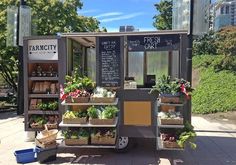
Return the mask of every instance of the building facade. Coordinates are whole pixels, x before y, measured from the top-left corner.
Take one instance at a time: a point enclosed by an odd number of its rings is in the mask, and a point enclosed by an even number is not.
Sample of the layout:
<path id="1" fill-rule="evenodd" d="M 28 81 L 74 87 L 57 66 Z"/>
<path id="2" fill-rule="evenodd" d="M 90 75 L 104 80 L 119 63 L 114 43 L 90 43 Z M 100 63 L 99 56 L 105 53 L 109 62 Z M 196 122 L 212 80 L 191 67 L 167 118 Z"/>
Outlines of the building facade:
<path id="1" fill-rule="evenodd" d="M 220 0 L 222 1 L 218 1 L 214 6 L 215 13 L 214 26 L 214 30 L 217 31 L 226 26 L 235 26 L 236 24 L 236 0 Z"/>

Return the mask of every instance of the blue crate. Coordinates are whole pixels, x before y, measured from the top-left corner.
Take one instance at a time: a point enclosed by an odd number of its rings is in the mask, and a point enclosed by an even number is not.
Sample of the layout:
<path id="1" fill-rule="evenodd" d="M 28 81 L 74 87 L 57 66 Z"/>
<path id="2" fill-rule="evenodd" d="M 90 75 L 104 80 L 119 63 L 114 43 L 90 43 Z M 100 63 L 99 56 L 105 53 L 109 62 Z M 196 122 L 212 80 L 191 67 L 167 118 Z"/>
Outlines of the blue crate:
<path id="1" fill-rule="evenodd" d="M 35 154 L 36 156 L 35 151 L 35 149 L 31 148 L 30 149 L 26 149 L 20 150 L 15 151 L 14 154 L 16 157 L 17 164 L 18 163 L 28 163 L 36 161 Z"/>

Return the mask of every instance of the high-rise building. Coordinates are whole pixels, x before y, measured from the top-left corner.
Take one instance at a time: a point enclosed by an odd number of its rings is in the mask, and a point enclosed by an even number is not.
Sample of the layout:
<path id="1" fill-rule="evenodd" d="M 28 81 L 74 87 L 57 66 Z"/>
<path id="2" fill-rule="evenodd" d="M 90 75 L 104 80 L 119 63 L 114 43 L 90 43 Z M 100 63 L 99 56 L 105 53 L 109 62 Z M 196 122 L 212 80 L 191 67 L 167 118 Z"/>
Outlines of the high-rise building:
<path id="1" fill-rule="evenodd" d="M 215 19 L 214 20 L 214 30 L 217 31 L 221 29 L 222 27 L 229 26 L 229 25 L 236 26 L 236 0 L 220 0 L 222 1 L 217 1 L 214 6 Z"/>
<path id="2" fill-rule="evenodd" d="M 193 3 L 194 3 L 193 18 L 193 35 L 201 35 L 208 32 L 209 30 L 209 21 L 210 17 L 209 16 L 209 12 L 210 0 L 194 0 Z M 172 23 L 172 29 L 175 30 L 175 29 L 178 30 L 184 29 L 185 30 L 189 30 L 190 20 L 190 0 L 173 0 Z"/>

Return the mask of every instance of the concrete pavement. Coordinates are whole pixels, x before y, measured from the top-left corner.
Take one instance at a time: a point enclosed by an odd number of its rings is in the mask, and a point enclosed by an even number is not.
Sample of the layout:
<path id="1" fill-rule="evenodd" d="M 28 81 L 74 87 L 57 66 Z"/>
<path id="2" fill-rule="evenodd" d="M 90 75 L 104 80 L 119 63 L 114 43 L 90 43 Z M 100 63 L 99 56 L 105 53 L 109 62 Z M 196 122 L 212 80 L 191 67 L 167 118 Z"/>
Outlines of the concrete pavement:
<path id="1" fill-rule="evenodd" d="M 159 164 L 163 165 L 167 165 L 171 164 L 176 165 L 236 165 L 236 126 L 232 124 L 222 123 L 218 120 L 212 121 L 205 119 L 202 117 L 192 117 L 192 123 L 197 131 L 197 140 L 196 142 L 198 146 L 196 150 L 192 150 L 188 148 L 184 151 L 155 151 L 155 141 L 146 139 L 137 140 L 137 145 L 131 148 L 129 152 L 119 154 L 107 149 L 81 149 L 75 150 L 76 154 L 68 153 L 61 153 L 57 155 L 57 160 L 47 164 L 89 164 L 123 165 L 155 165 Z M 12 113 L 0 113 L 0 138 L 1 142 L 0 147 L 0 165 L 12 165 L 17 164 L 13 152 L 17 150 L 35 147 L 33 142 L 24 142 L 25 136 L 23 118 L 22 116 L 17 116 L 11 112 Z M 39 164 L 38 162 L 28 164 Z"/>

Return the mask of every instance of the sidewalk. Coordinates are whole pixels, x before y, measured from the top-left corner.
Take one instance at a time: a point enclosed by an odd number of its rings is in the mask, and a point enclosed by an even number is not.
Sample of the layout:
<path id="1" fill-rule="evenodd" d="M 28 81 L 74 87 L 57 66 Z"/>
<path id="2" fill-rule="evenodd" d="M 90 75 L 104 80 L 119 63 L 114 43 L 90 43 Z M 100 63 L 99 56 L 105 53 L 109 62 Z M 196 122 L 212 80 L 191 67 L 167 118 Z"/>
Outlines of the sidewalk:
<path id="1" fill-rule="evenodd" d="M 187 149 L 184 151 L 155 151 L 155 141 L 153 140 L 142 139 L 137 141 L 137 146 L 130 149 L 129 153 L 123 153 L 121 154 L 115 153 L 111 150 L 107 149 L 81 149 L 75 150 L 76 154 L 66 153 L 61 153 L 57 155 L 57 160 L 47 164 L 88 164 L 125 165 L 155 165 L 159 164 L 163 165 L 167 165 L 171 164 L 176 165 L 236 165 L 236 126 L 232 124 L 222 124 L 220 120 L 211 121 L 207 120 L 202 117 L 192 117 L 192 122 L 197 132 L 197 144 L 198 146 L 196 150 Z M 0 138 L 1 142 L 0 147 L 0 165 L 5 165 L 7 164 L 12 165 L 17 164 L 13 152 L 17 150 L 35 147 L 33 142 L 24 142 L 25 136 L 23 118 L 22 116 L 17 116 L 12 113 L 0 113 Z M 34 165 L 39 163 L 35 162 L 30 164 Z"/>

